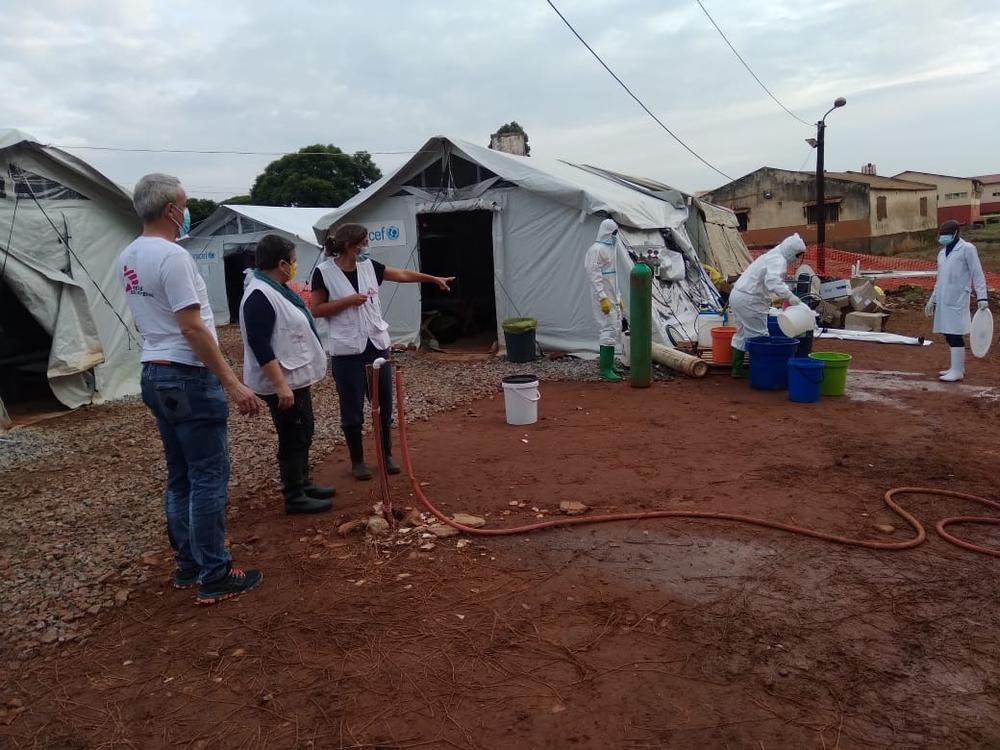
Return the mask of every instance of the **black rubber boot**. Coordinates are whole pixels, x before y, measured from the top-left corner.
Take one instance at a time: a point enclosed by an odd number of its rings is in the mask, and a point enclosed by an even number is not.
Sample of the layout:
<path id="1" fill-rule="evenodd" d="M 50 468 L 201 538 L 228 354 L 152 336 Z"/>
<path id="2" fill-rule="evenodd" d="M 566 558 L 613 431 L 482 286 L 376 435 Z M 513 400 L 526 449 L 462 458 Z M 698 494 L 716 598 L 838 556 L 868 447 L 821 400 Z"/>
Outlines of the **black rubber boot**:
<path id="1" fill-rule="evenodd" d="M 345 431 L 345 437 L 349 451 L 352 468 L 352 474 L 356 480 L 371 480 L 373 475 L 370 468 L 364 463 L 364 454 L 363 439 L 361 429 Z"/>
<path id="2" fill-rule="evenodd" d="M 336 489 L 332 487 L 318 486 L 313 484 L 310 477 L 309 456 L 307 448 L 300 455 L 300 459 L 302 467 L 303 481 L 303 493 L 307 498 L 326 500 L 334 497 L 336 493 Z"/>
<path id="3" fill-rule="evenodd" d="M 383 450 L 386 472 L 391 475 L 395 475 L 401 473 L 401 469 L 392 456 L 392 440 L 391 436 L 390 425 L 383 425 Z"/>
<path id="4" fill-rule="evenodd" d="M 285 510 L 286 514 L 305 514 L 322 512 L 331 509 L 331 502 L 327 499 L 316 499 L 310 498 L 303 494 L 304 478 L 302 462 L 298 453 L 284 459 L 279 459 L 279 468 L 281 479 Z"/>

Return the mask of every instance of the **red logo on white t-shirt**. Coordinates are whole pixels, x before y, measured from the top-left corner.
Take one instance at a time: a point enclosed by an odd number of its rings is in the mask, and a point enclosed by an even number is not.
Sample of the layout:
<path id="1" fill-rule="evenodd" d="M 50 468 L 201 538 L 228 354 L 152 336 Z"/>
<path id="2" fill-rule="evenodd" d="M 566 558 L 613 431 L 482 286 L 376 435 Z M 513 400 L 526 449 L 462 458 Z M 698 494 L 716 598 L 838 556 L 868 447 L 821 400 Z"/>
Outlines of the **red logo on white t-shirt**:
<path id="1" fill-rule="evenodd" d="M 139 277 L 135 269 L 129 268 L 126 264 L 123 267 L 123 276 L 125 292 L 127 294 L 145 297 L 152 297 L 152 294 L 145 292 L 139 281 Z"/>
<path id="2" fill-rule="evenodd" d="M 135 270 L 129 268 L 126 264 L 123 268 L 123 275 L 125 283 L 125 293 L 132 293 L 134 289 L 139 287 L 139 279 Z"/>

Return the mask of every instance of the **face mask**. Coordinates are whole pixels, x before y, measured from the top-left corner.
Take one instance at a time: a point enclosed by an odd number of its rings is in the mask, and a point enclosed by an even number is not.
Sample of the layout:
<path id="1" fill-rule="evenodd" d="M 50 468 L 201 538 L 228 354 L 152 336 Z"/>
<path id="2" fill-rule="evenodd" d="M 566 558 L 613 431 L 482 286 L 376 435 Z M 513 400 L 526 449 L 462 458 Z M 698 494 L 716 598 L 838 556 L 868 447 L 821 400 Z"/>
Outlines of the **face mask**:
<path id="1" fill-rule="evenodd" d="M 183 211 L 183 215 L 182 222 L 178 226 L 178 238 L 186 237 L 189 234 L 191 226 L 191 221 L 189 209 L 185 207 Z M 176 225 L 178 223 L 172 219 Z"/>
<path id="2" fill-rule="evenodd" d="M 370 259 L 371 255 L 370 251 L 366 248 L 360 252 L 357 257 L 357 261 L 360 262 L 366 261 Z"/>
<path id="3" fill-rule="evenodd" d="M 297 275 L 297 260 L 289 264 L 288 272 L 290 281 L 295 279 Z"/>
<path id="4" fill-rule="evenodd" d="M 955 239 L 954 235 L 948 234 L 943 234 L 938 236 L 938 241 L 940 245 L 945 246 L 949 245 Z"/>

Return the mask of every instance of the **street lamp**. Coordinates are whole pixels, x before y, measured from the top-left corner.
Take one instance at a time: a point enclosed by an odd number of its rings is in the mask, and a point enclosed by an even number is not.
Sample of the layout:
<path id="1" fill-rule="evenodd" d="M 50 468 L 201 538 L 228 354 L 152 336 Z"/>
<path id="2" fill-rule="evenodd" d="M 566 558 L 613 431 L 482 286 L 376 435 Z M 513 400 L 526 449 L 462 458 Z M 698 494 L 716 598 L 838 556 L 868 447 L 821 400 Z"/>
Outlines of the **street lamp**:
<path id="1" fill-rule="evenodd" d="M 825 188 L 824 165 L 825 119 L 834 109 L 845 106 L 847 102 L 844 97 L 838 97 L 834 102 L 832 107 L 826 112 L 821 120 L 817 122 L 817 135 L 815 139 L 811 138 L 806 139 L 806 142 L 817 150 L 816 169 L 816 198 L 817 220 L 817 270 L 820 274 L 825 272 Z"/>

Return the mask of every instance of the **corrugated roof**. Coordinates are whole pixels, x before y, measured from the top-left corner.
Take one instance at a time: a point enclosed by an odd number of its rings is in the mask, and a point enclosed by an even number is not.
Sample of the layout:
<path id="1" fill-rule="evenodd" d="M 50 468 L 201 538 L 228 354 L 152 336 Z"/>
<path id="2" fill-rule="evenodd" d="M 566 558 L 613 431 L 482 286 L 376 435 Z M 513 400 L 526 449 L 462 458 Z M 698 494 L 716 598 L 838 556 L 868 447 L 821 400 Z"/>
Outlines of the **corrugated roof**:
<path id="1" fill-rule="evenodd" d="M 869 175 L 851 171 L 843 172 L 834 172 L 826 171 L 826 177 L 836 179 L 867 184 L 872 188 L 884 190 L 910 190 L 919 191 L 936 189 L 936 185 L 897 178 L 893 178 L 875 175 Z"/>
<path id="2" fill-rule="evenodd" d="M 991 184 L 1000 183 L 1000 173 L 996 174 L 992 174 L 976 176 L 970 178 L 970 179 L 977 180 L 985 184 Z"/>
<path id="3" fill-rule="evenodd" d="M 932 177 L 942 177 L 948 179 L 962 180 L 969 179 L 978 179 L 976 178 L 971 178 L 954 175 L 947 175 L 936 173 L 932 173 L 915 170 L 904 170 L 893 177 L 899 179 L 909 179 L 907 178 L 901 178 L 900 175 L 907 174 L 922 175 Z"/>

